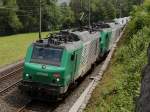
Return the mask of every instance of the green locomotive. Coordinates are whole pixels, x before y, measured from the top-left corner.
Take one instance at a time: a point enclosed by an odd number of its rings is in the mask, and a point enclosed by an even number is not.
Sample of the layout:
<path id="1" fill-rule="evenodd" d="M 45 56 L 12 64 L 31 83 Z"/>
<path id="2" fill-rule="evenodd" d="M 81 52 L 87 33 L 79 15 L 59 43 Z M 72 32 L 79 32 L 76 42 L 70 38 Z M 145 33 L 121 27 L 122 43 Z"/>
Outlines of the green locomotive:
<path id="1" fill-rule="evenodd" d="M 40 96 L 43 98 L 47 96 L 50 96 L 50 98 L 58 98 L 67 93 L 68 89 L 70 85 L 76 82 L 76 80 L 82 77 L 90 70 L 92 66 L 95 62 L 101 58 L 109 51 L 112 46 L 113 42 L 117 39 L 115 38 L 118 37 L 122 27 L 121 28 L 119 24 L 114 24 L 114 26 L 108 25 L 111 27 L 103 28 L 102 29 L 101 25 L 93 26 L 93 30 L 86 30 L 66 31 L 62 31 L 57 33 L 53 35 L 49 35 L 48 38 L 43 39 L 31 44 L 29 47 L 25 58 L 23 76 L 23 80 L 20 86 L 19 87 L 23 92 L 28 93 L 33 97 Z"/>

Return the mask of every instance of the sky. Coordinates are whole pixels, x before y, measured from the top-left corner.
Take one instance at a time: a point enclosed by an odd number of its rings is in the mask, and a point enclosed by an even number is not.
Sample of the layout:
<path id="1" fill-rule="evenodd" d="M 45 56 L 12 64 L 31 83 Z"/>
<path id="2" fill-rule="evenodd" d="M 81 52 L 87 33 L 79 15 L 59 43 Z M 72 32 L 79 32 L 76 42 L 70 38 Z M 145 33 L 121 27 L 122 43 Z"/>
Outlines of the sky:
<path id="1" fill-rule="evenodd" d="M 59 3 L 67 2 L 67 3 L 71 1 L 69 0 L 58 0 Z"/>

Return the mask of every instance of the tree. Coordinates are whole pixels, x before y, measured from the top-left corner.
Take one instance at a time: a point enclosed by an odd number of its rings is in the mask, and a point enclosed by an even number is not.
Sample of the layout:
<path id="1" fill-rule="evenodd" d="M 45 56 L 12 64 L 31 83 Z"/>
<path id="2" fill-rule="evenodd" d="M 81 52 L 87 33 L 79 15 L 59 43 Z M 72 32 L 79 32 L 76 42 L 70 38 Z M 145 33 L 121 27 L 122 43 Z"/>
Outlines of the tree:
<path id="1" fill-rule="evenodd" d="M 26 15 L 24 16 L 19 16 L 20 19 L 23 24 L 24 27 L 23 32 L 32 32 L 39 31 L 39 12 L 40 0 L 29 0 L 31 1 L 23 0 L 17 0 L 18 6 L 20 10 L 24 10 L 26 12 L 24 13 L 19 13 L 19 15 Z M 56 4 L 57 1 L 55 0 L 41 0 L 42 14 L 42 31 L 46 31 L 56 29 L 60 26 L 58 25 L 60 22 L 60 12 L 59 8 Z"/>
<path id="2" fill-rule="evenodd" d="M 111 20 L 116 17 L 120 17 L 129 16 L 130 12 L 133 8 L 132 9 L 133 5 L 141 4 L 143 0 L 91 0 L 90 6 L 88 0 L 71 0 L 69 5 L 64 3 L 58 5 L 56 0 L 41 0 L 42 14 L 42 31 L 56 30 L 59 29 L 77 26 L 82 25 L 87 25 L 89 21 L 88 14 L 89 16 L 89 6 L 91 10 L 91 23 L 103 20 Z M 39 12 L 40 0 L 0 0 L 0 6 L 1 4 L 0 13 L 0 33 L 3 34 L 8 34 L 24 32 L 35 32 L 39 31 Z"/>
<path id="3" fill-rule="evenodd" d="M 18 16 L 24 27 L 22 30 L 22 32 L 29 32 L 38 31 L 39 27 L 39 18 L 38 20 L 39 16 L 39 0 L 29 0 L 31 1 L 23 0 L 17 0 L 17 4 L 19 8 L 19 10 L 23 10 L 23 12 L 19 12 L 18 15 Z"/>
<path id="4" fill-rule="evenodd" d="M 75 15 L 76 21 L 78 21 L 84 12 L 84 21 L 81 21 L 85 24 L 87 24 L 89 20 L 88 19 L 89 11 L 89 7 L 90 7 L 91 11 L 91 22 L 95 22 L 106 19 L 109 20 L 114 18 L 115 16 L 115 8 L 111 1 L 112 0 L 91 0 L 90 6 L 89 5 L 89 1 L 88 3 L 87 0 L 71 0 L 70 6 L 73 11 L 74 11 Z"/>
<path id="5" fill-rule="evenodd" d="M 115 16 L 115 8 L 111 1 L 109 0 L 108 1 L 102 0 L 97 0 L 99 1 L 95 0 L 94 4 L 96 4 L 96 12 L 98 13 L 94 13 L 96 14 L 92 16 L 94 16 L 98 15 L 98 19 L 97 17 L 98 21 L 101 20 L 112 20 Z M 94 10 L 91 11 L 94 12 Z"/>
<path id="6" fill-rule="evenodd" d="M 16 33 L 22 28 L 22 25 L 17 15 L 17 9 L 16 7 L 17 5 L 15 0 L 2 0 L 2 5 L 0 9 L 0 29 L 1 35 Z M 14 8 L 10 8 L 13 6 L 14 6 Z"/>
<path id="7" fill-rule="evenodd" d="M 60 7 L 61 11 L 61 23 L 62 21 L 61 25 L 62 23 L 62 28 L 68 29 L 66 28 L 71 28 L 71 25 L 72 27 L 75 22 L 75 17 L 74 12 L 71 10 L 70 5 L 69 7 L 66 3 L 62 3 Z"/>

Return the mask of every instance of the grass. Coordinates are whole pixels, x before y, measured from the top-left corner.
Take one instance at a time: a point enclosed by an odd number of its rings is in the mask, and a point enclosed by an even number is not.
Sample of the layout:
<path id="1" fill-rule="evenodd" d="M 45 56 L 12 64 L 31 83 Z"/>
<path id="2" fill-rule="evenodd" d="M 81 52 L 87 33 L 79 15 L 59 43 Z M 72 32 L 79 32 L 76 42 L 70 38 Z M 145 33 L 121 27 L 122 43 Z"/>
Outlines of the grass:
<path id="1" fill-rule="evenodd" d="M 115 62 L 115 57 L 110 65 L 109 69 L 106 71 L 101 82 L 98 84 L 96 88 L 92 94 L 92 97 L 89 102 L 85 110 L 83 111 L 86 112 L 109 112 L 109 108 L 111 107 L 108 107 L 111 102 L 112 98 L 115 94 L 115 83 L 114 83 L 117 78 L 119 78 L 119 75 L 115 75 L 112 73 L 112 69 L 111 67 Z"/>
<path id="2" fill-rule="evenodd" d="M 38 39 L 38 33 L 28 33 L 24 34 L 19 34 L 15 35 L 7 36 L 0 37 L 0 67 L 4 66 L 8 64 L 16 62 L 16 61 L 24 58 L 26 53 L 27 48 L 29 45 L 30 44 L 34 41 Z M 49 33 L 47 32 L 43 32 L 42 35 L 42 37 L 44 37 Z"/>

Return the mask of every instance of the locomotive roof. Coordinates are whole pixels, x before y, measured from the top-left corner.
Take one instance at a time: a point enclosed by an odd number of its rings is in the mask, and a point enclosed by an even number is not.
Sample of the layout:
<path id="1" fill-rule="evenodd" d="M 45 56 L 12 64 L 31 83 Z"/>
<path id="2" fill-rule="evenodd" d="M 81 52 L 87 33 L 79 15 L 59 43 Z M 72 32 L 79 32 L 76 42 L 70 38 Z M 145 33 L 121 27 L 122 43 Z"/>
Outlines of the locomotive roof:
<path id="1" fill-rule="evenodd" d="M 96 38 L 99 38 L 100 34 L 99 36 L 99 32 L 95 32 L 94 30 L 94 32 L 84 31 L 77 31 L 73 32 L 69 31 L 71 32 L 66 31 L 62 31 L 62 32 L 57 33 L 54 35 L 48 35 L 48 38 L 46 38 L 42 40 L 37 41 L 35 44 L 40 46 L 47 47 L 59 47 L 64 48 L 68 50 L 70 50 L 80 48 L 80 47 L 82 44 L 92 40 Z"/>
<path id="2" fill-rule="evenodd" d="M 33 44 L 44 47 L 51 47 L 64 48 L 68 50 L 76 49 L 80 47 L 82 45 L 81 42 L 81 41 L 78 37 L 78 36 L 70 32 L 66 31 L 61 31 L 61 32 L 54 34 L 49 34 L 48 37 L 41 40 L 35 41 L 37 42 Z"/>
<path id="3" fill-rule="evenodd" d="M 42 42 L 37 42 L 33 44 L 38 46 L 45 47 L 51 47 L 60 48 L 64 48 L 68 50 L 70 50 L 80 48 L 81 44 L 82 45 L 81 41 L 75 42 L 70 42 L 59 44 L 60 45 L 50 44 L 48 46 L 47 42 L 48 44 L 48 39 L 43 39 L 42 41 L 44 42 L 40 43 Z"/>
<path id="4" fill-rule="evenodd" d="M 111 26 L 112 30 L 113 30 L 117 29 L 122 27 L 123 26 L 117 23 L 107 23 Z"/>

